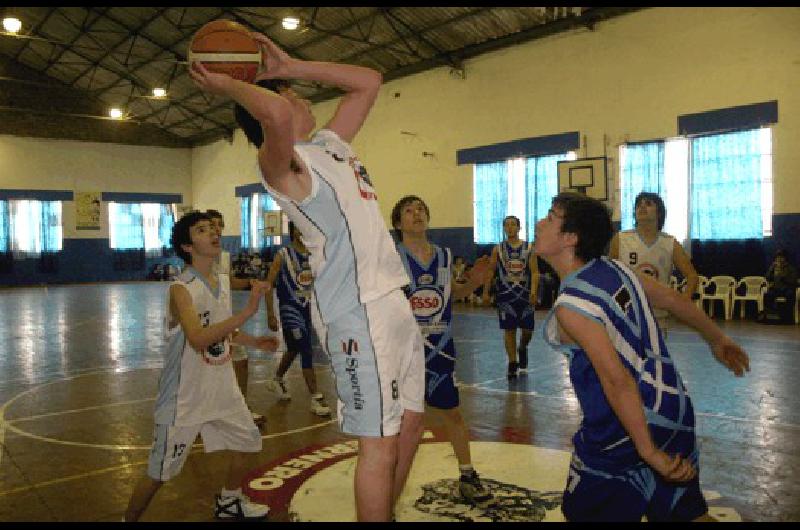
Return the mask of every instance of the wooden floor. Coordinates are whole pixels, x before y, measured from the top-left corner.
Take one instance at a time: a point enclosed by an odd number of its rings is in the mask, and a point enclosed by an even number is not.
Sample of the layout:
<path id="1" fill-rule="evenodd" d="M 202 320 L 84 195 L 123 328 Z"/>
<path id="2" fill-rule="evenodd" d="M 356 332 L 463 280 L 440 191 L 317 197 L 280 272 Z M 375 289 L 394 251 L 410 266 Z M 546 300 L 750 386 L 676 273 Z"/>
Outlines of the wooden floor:
<path id="1" fill-rule="evenodd" d="M 149 282 L 0 290 L 0 446 L 0 521 L 120 521 L 136 478 L 145 472 L 152 435 L 152 412 L 161 363 L 161 325 L 166 283 Z M 767 326 L 736 320 L 720 323 L 750 354 L 752 372 L 737 380 L 716 363 L 698 336 L 677 324 L 668 335 L 667 343 L 688 387 L 697 413 L 702 485 L 713 509 L 723 520 L 800 521 L 800 363 L 800 326 Z M 538 326 L 546 312 L 537 312 L 537 329 L 530 351 L 530 373 L 509 384 L 505 377 L 505 356 L 494 310 L 458 305 L 455 330 L 462 409 L 473 439 L 473 457 L 477 470 L 499 490 L 531 492 L 541 509 L 537 520 L 558 520 L 558 495 L 565 482 L 571 438 L 580 421 L 580 412 L 569 382 L 565 359 L 545 346 Z M 253 409 L 267 415 L 263 451 L 254 457 L 246 488 L 271 505 L 273 520 L 352 520 L 352 449 L 333 419 L 319 418 L 308 410 L 308 396 L 297 363 L 287 377 L 294 399 L 283 403 L 264 389 L 263 381 L 275 372 L 276 357 L 252 351 L 248 401 Z M 213 496 L 222 484 L 225 468 L 220 454 L 205 454 L 198 443 L 180 475 L 160 490 L 142 520 L 211 521 Z M 422 498 L 457 476 L 454 457 L 436 425 L 430 425 L 397 514 L 399 520 L 501 520 L 512 515 L 452 513 Z M 332 381 L 323 356 L 317 351 L 314 362 L 321 389 L 332 399 Z M 251 333 L 266 332 L 264 307 L 245 327 Z M 290 467 L 315 450 L 318 463 L 299 474 Z M 243 305 L 246 294 L 235 292 L 234 307 Z"/>

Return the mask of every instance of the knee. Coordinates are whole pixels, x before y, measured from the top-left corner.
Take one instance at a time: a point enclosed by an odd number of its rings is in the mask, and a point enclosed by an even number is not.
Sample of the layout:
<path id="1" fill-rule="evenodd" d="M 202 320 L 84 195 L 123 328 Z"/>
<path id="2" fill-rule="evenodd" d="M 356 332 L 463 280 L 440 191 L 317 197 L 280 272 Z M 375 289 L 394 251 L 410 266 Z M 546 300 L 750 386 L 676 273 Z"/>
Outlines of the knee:
<path id="1" fill-rule="evenodd" d="M 363 437 L 359 439 L 359 462 L 370 467 L 384 467 L 394 465 L 397 457 L 397 436 L 380 438 Z"/>

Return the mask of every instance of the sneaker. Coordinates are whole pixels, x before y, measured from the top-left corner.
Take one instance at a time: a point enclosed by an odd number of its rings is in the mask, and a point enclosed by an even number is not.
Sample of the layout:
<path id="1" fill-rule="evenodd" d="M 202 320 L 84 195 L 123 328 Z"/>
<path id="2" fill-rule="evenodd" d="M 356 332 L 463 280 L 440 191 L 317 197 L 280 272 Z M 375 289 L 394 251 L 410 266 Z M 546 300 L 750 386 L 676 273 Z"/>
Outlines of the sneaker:
<path id="1" fill-rule="evenodd" d="M 246 498 L 237 496 L 227 496 L 223 497 L 217 493 L 215 501 L 215 518 L 220 519 L 247 520 L 258 520 L 265 519 L 269 511 L 269 507 L 265 505 L 255 504 Z"/>
<path id="2" fill-rule="evenodd" d="M 310 410 L 315 414 L 319 416 L 329 416 L 331 413 L 331 409 L 325 404 L 324 399 L 322 394 L 316 394 L 311 397 L 311 405 Z"/>
<path id="3" fill-rule="evenodd" d="M 274 378 L 276 379 L 267 380 L 266 385 L 267 390 L 274 393 L 278 394 L 279 400 L 290 400 L 291 396 L 289 393 L 285 383 L 283 379 Z"/>
<path id="4" fill-rule="evenodd" d="M 518 351 L 518 357 L 519 361 L 518 363 L 520 371 L 527 371 L 528 361 L 528 355 L 527 348 L 520 348 Z"/>
<path id="5" fill-rule="evenodd" d="M 494 497 L 483 485 L 476 471 L 473 470 L 470 475 L 461 475 L 459 483 L 459 491 L 462 497 L 469 503 L 481 508 L 485 508 L 494 502 Z"/>
<path id="6" fill-rule="evenodd" d="M 510 362 L 509 361 L 508 366 L 507 378 L 510 379 L 516 378 L 518 374 L 518 370 L 519 364 L 518 362 Z"/>
<path id="7" fill-rule="evenodd" d="M 259 427 L 263 426 L 266 422 L 266 418 L 262 415 L 251 411 L 251 415 L 254 422 L 257 427 Z"/>

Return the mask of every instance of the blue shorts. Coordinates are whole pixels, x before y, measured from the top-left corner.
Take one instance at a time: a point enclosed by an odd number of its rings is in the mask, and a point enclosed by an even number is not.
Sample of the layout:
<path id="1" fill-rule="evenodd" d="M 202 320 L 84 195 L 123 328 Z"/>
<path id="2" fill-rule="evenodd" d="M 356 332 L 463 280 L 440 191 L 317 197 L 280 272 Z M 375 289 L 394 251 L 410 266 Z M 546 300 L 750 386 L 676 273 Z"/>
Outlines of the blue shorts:
<path id="1" fill-rule="evenodd" d="M 301 308 L 291 305 L 284 305 L 279 308 L 284 341 L 288 352 L 300 353 L 302 368 L 312 368 L 312 356 L 310 314 L 308 306 Z"/>
<path id="2" fill-rule="evenodd" d="M 706 514 L 709 510 L 699 484 L 699 474 L 690 482 L 677 484 L 666 481 L 651 468 L 643 464 L 635 466 L 624 472 L 616 474 L 589 468 L 573 453 L 567 484 L 563 497 L 562 511 L 566 519 L 571 522 L 600 521 L 640 522 L 644 515 L 649 522 L 690 521 Z"/>
<path id="3" fill-rule="evenodd" d="M 426 342 L 425 347 L 426 367 L 425 386 L 425 400 L 428 405 L 441 409 L 451 409 L 459 406 L 459 394 L 452 377 L 455 369 L 455 347 L 451 338 L 440 352 L 435 352 Z M 436 340 L 431 337 L 433 343 L 436 344 Z"/>
<path id="4" fill-rule="evenodd" d="M 526 300 L 516 300 L 512 302 L 497 302 L 499 320 L 501 329 L 508 330 L 519 328 L 527 330 L 534 330 L 534 307 Z"/>

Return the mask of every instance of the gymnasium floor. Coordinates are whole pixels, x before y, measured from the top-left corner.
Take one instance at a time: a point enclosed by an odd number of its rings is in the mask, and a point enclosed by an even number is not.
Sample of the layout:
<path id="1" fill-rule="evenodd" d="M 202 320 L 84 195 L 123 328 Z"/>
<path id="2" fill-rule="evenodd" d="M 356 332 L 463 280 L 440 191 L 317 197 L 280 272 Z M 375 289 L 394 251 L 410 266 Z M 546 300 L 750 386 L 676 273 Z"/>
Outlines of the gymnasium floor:
<path id="1" fill-rule="evenodd" d="M 5 346 L 0 357 L 0 521 L 120 521 L 135 480 L 145 471 L 152 432 L 152 413 L 160 366 L 162 304 L 166 283 L 146 282 L 7 289 L 0 290 L 0 342 Z M 530 348 L 530 373 L 509 384 L 505 378 L 505 356 L 494 310 L 457 305 L 455 327 L 462 411 L 471 431 L 475 467 L 499 494 L 525 499 L 503 513 L 475 513 L 447 496 L 457 472 L 454 456 L 434 424 L 426 435 L 397 512 L 398 520 L 514 520 L 520 513 L 535 520 L 559 520 L 558 497 L 565 481 L 571 435 L 581 420 L 562 357 L 545 346 L 538 326 L 546 312 L 537 312 L 537 330 Z M 677 324 L 666 339 L 692 396 L 696 408 L 701 459 L 701 483 L 714 513 L 726 521 L 800 521 L 800 396 L 795 385 L 800 378 L 800 326 L 767 326 L 737 320 L 719 323 L 746 348 L 751 358 L 751 373 L 738 380 L 716 363 L 698 336 Z M 308 409 L 308 397 L 297 362 L 288 373 L 293 400 L 281 403 L 259 383 L 274 372 L 276 356 L 251 351 L 250 406 L 268 417 L 262 452 L 255 457 L 247 490 L 271 505 L 273 520 L 352 520 L 352 448 L 332 420 L 316 417 Z M 197 444 L 180 475 L 160 490 L 142 520 L 211 521 L 213 496 L 222 484 L 224 470 L 218 454 L 204 454 Z M 322 355 L 316 353 L 315 362 L 321 389 L 332 400 L 333 385 Z M 266 331 L 264 306 L 245 328 L 253 334 Z M 234 293 L 234 309 L 244 303 L 246 293 Z"/>

